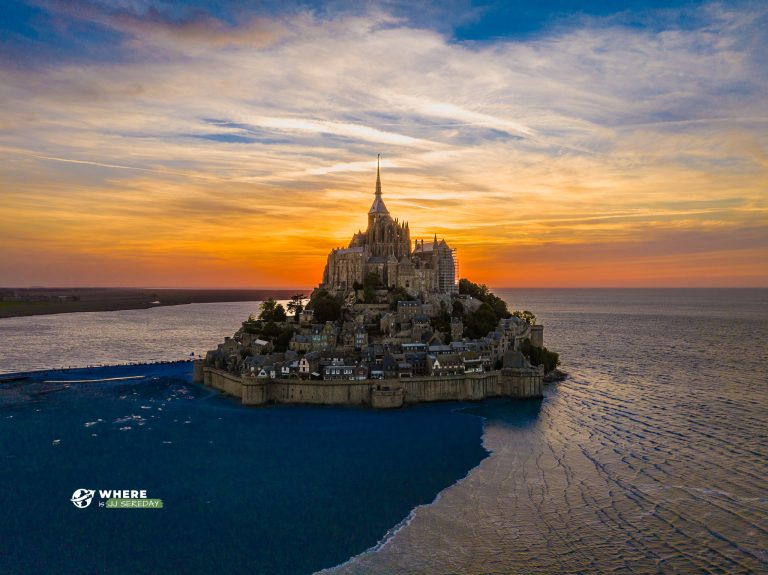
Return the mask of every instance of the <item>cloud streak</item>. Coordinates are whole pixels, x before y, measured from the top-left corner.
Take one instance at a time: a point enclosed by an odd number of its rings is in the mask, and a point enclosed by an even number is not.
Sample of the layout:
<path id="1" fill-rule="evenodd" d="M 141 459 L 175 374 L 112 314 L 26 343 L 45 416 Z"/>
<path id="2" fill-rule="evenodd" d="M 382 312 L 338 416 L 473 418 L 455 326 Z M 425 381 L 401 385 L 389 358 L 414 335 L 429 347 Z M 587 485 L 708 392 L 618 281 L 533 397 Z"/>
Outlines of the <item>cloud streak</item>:
<path id="1" fill-rule="evenodd" d="M 394 215 L 409 220 L 414 237 L 440 233 L 459 249 L 463 272 L 493 285 L 585 285 L 599 277 L 602 284 L 641 285 L 675 283 L 690 263 L 690 284 L 701 283 L 705 274 L 695 246 L 728 245 L 731 262 L 710 274 L 723 284 L 768 285 L 768 252 L 739 232 L 768 225 L 768 135 L 768 73 L 755 51 L 767 47 L 760 28 L 768 10 L 749 3 L 734 9 L 715 4 L 702 6 L 697 27 L 630 28 L 611 18 L 590 18 L 524 39 L 465 43 L 382 12 L 324 16 L 302 12 L 275 16 L 241 14 L 233 23 L 198 13 L 167 14 L 155 3 L 40 3 L 65 34 L 85 22 L 115 34 L 117 57 L 104 61 L 61 58 L 30 69 L 0 66 L 0 213 L 4 222 L 1 284 L 56 284 L 66 268 L 85 270 L 76 283 L 101 284 L 206 285 L 305 286 L 318 280 L 326 252 L 363 226 L 373 184 L 376 153 L 381 153 L 386 201 Z M 103 260 L 107 255 L 134 262 L 125 276 Z M 573 253 L 593 255 L 581 270 L 566 262 Z M 664 241 L 667 264 L 649 271 Z M 36 270 L 25 264 L 31 254 L 48 264 Z M 168 267 L 134 263 L 167 257 Z M 200 257 L 217 263 L 200 267 Z"/>

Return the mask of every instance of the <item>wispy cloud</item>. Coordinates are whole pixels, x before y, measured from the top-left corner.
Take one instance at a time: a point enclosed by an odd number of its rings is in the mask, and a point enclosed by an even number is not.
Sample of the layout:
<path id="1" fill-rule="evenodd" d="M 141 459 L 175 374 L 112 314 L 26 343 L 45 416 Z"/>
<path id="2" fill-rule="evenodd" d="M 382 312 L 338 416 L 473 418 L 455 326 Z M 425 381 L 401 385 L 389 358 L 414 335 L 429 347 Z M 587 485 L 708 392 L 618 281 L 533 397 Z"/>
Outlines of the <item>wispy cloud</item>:
<path id="1" fill-rule="evenodd" d="M 131 283 L 221 285 L 305 285 L 318 279 L 326 253 L 363 225 L 372 190 L 376 154 L 381 152 L 386 202 L 395 215 L 409 220 L 414 237 L 441 233 L 461 251 L 462 271 L 491 284 L 585 284 L 619 270 L 624 284 L 664 282 L 663 274 L 647 272 L 655 253 L 677 263 L 658 267 L 677 283 L 696 246 L 729 246 L 729 274 L 714 274 L 720 283 L 768 284 L 768 249 L 741 232 L 768 225 L 768 70 L 756 54 L 768 46 L 761 29 L 768 11 L 758 4 L 701 6 L 696 27 L 631 28 L 615 18 L 588 18 L 523 39 L 465 43 L 379 10 L 326 16 L 303 12 L 273 16 L 241 14 L 233 22 L 191 11 L 168 12 L 161 3 L 137 2 L 40 2 L 66 35 L 84 21 L 114 33 L 120 57 L 105 61 L 61 58 L 27 69 L 9 65 L 0 68 L 0 182 L 3 251 L 1 283 L 55 283 L 65 268 L 85 270 L 80 283 Z M 108 255 L 138 261 L 128 276 L 103 261 Z M 590 253 L 594 265 L 566 265 L 569 255 Z M 701 280 L 701 260 L 690 266 L 691 284 Z M 36 269 L 23 264 L 31 255 L 49 263 Z M 216 265 L 199 267 L 202 256 Z"/>

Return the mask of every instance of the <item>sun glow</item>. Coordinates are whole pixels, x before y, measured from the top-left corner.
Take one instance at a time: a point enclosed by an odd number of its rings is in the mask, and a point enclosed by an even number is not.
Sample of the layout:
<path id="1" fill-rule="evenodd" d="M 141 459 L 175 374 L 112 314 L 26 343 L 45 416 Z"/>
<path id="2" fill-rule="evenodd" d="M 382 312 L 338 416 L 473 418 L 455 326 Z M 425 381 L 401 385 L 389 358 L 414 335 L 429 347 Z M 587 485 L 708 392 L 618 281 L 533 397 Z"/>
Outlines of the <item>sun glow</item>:
<path id="1" fill-rule="evenodd" d="M 116 57 L 102 60 L 55 59 L 45 67 L 0 66 L 0 217 L 0 285 L 128 285 L 234 287 L 309 287 L 319 281 L 327 253 L 363 227 L 374 189 L 376 153 L 382 152 L 383 194 L 393 216 L 409 221 L 412 238 L 442 236 L 458 249 L 462 274 L 492 286 L 768 286 L 768 116 L 765 65 L 754 60 L 747 39 L 757 33 L 749 17 L 712 5 L 702 28 L 648 32 L 596 20 L 583 29 L 557 29 L 529 39 L 463 43 L 382 14 L 323 20 L 311 15 L 249 20 L 233 27 L 179 26 L 105 17 L 98 22 L 121 36 Z M 80 18 L 59 5 L 52 15 L 64 21 Z"/>

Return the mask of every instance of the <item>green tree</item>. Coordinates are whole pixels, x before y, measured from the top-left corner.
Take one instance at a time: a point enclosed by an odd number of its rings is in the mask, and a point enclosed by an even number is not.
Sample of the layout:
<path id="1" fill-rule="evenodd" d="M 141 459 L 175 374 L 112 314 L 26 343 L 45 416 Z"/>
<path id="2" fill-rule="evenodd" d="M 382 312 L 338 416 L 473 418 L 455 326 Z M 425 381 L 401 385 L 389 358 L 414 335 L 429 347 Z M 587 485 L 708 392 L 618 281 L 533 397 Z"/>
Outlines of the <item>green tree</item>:
<path id="1" fill-rule="evenodd" d="M 288 311 L 293 313 L 295 320 L 298 321 L 300 315 L 304 308 L 304 301 L 307 297 L 303 294 L 295 294 L 291 299 L 287 305 Z"/>
<path id="2" fill-rule="evenodd" d="M 544 365 L 545 372 L 550 372 L 556 368 L 560 363 L 559 354 L 544 347 L 535 347 L 531 345 L 530 339 L 526 338 L 522 343 L 521 350 L 523 354 L 527 357 L 531 364 L 535 366 Z"/>
<path id="3" fill-rule="evenodd" d="M 397 309 L 397 305 L 398 301 L 412 301 L 416 299 L 404 288 L 400 286 L 396 286 L 398 287 L 393 288 L 388 295 L 388 297 L 390 304 L 390 309 L 393 311 Z"/>
<path id="4" fill-rule="evenodd" d="M 490 292 L 489 288 L 484 284 L 477 284 L 465 278 L 461 278 L 459 281 L 459 293 L 469 295 L 481 301 L 485 301 L 486 297 Z"/>
<path id="5" fill-rule="evenodd" d="M 459 279 L 459 293 L 469 295 L 489 305 L 498 319 L 508 318 L 511 316 L 506 303 L 500 298 L 491 292 L 487 286 L 483 284 L 476 284 L 465 278 Z"/>
<path id="6" fill-rule="evenodd" d="M 330 296 L 316 298 L 313 302 L 314 318 L 318 323 L 324 323 L 327 321 L 337 321 L 341 315 L 341 304 L 334 298 Z"/>
<path id="7" fill-rule="evenodd" d="M 288 348 L 291 339 L 295 332 L 295 329 L 292 327 L 286 327 L 276 337 L 273 342 L 274 347 L 274 351 L 280 353 L 285 352 Z"/>
<path id="8" fill-rule="evenodd" d="M 259 318 L 260 320 L 270 322 L 283 322 L 287 320 L 287 316 L 284 307 L 273 298 L 269 298 L 261 304 L 261 308 Z"/>
<path id="9" fill-rule="evenodd" d="M 287 321 L 287 315 L 285 309 L 281 304 L 277 304 L 274 311 L 273 317 L 274 321 L 279 322 L 283 322 Z"/>
<path id="10" fill-rule="evenodd" d="M 464 317 L 464 336 L 471 338 L 479 338 L 483 337 L 495 329 L 498 321 L 493 309 L 489 304 L 483 303 L 475 312 L 468 314 Z"/>
<path id="11" fill-rule="evenodd" d="M 262 302 L 260 310 L 259 319 L 270 322 L 274 320 L 274 316 L 278 303 L 274 298 L 270 298 Z"/>
<path id="12" fill-rule="evenodd" d="M 281 330 L 274 321 L 268 321 L 263 327 L 261 332 L 261 336 L 265 339 L 271 341 L 280 334 Z"/>
<path id="13" fill-rule="evenodd" d="M 373 272 L 369 272 L 366 276 L 363 283 L 364 299 L 364 303 L 377 303 L 377 298 L 376 291 L 381 285 L 380 279 L 377 273 Z"/>

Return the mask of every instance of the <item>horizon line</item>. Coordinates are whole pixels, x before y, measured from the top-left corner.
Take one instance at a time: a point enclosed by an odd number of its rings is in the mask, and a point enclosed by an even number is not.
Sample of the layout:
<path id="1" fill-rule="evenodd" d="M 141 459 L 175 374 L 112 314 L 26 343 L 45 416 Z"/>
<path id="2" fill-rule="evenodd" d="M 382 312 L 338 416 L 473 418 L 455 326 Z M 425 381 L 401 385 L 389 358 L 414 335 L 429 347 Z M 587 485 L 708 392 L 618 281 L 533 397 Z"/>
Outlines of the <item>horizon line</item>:
<path id="1" fill-rule="evenodd" d="M 32 285 L 30 286 L 0 286 L 0 290 L 42 290 L 46 289 L 55 290 L 119 289 L 134 290 L 184 290 L 215 291 L 302 291 L 315 290 L 318 286 L 310 287 L 215 287 L 207 286 L 203 287 L 197 286 L 123 286 L 119 285 L 109 286 L 66 286 L 44 285 Z M 534 286 L 525 285 L 521 286 L 486 286 L 492 289 L 600 289 L 709 289 L 768 289 L 768 285 L 739 285 L 689 286 L 685 285 L 633 286 L 598 285 L 578 286 Z"/>

